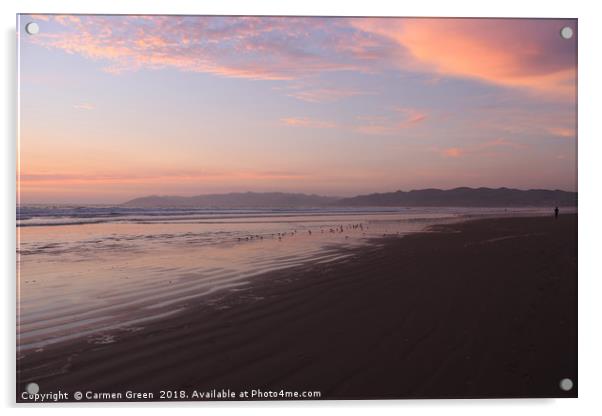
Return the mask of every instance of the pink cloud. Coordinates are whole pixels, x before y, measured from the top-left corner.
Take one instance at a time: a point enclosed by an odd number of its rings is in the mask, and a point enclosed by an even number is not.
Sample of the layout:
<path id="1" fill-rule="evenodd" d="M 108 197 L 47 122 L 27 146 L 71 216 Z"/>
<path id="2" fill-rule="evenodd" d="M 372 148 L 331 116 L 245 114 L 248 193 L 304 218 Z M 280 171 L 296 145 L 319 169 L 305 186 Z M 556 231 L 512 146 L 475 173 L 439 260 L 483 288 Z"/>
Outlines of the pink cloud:
<path id="1" fill-rule="evenodd" d="M 400 114 L 404 117 L 404 121 L 402 122 L 405 126 L 409 126 L 413 124 L 420 123 L 426 119 L 426 114 L 420 111 L 410 108 L 396 107 L 392 110 Z"/>
<path id="2" fill-rule="evenodd" d="M 451 147 L 453 148 L 447 148 L 443 150 L 443 154 L 447 157 L 449 157 L 456 158 L 461 156 L 464 154 L 464 150 L 461 149 L 456 147 Z"/>
<path id="3" fill-rule="evenodd" d="M 352 24 L 356 28 L 394 40 L 401 48 L 409 52 L 410 60 L 406 55 L 397 64 L 404 68 L 412 67 L 418 70 L 432 71 L 443 76 L 453 76 L 468 77 L 506 86 L 522 88 L 554 96 L 571 97 L 575 94 L 576 66 L 576 39 L 564 40 L 559 35 L 561 27 L 569 24 L 576 31 L 576 22 L 572 20 L 530 19 L 433 19 L 411 18 L 407 19 L 353 19 Z"/>
<path id="4" fill-rule="evenodd" d="M 372 116 L 357 116 L 358 124 L 340 125 L 334 122 L 330 121 L 319 120 L 307 117 L 293 117 L 283 118 L 279 121 L 288 126 L 295 127 L 318 128 L 340 128 L 368 135 L 391 135 L 397 133 L 401 130 L 410 128 L 420 123 L 426 119 L 426 114 L 417 110 L 408 108 L 395 108 L 392 115 Z"/>
<path id="5" fill-rule="evenodd" d="M 307 89 L 293 92 L 287 95 L 303 101 L 314 103 L 321 102 L 330 102 L 337 101 L 341 99 L 359 95 L 363 95 L 366 94 L 353 89 L 331 88 L 316 88 L 314 89 Z"/>
<path id="6" fill-rule="evenodd" d="M 318 128 L 322 129 L 323 128 L 333 128 L 337 127 L 336 123 L 327 121 L 317 120 L 306 117 L 290 117 L 288 118 L 282 118 L 281 121 L 284 124 L 288 126 L 295 127 Z"/>
<path id="7" fill-rule="evenodd" d="M 34 15 L 29 15 L 30 18 L 34 20 L 47 21 L 49 21 L 50 17 L 50 15 L 36 14 L 32 14 Z"/>
<path id="8" fill-rule="evenodd" d="M 437 148 L 431 149 L 440 153 L 443 157 L 450 158 L 457 158 L 470 155 L 482 157 L 496 155 L 495 149 L 505 148 L 510 149 L 521 150 L 528 147 L 524 144 L 502 138 L 498 138 L 473 145 L 467 146 L 450 147 L 441 149 Z"/>
<path id="9" fill-rule="evenodd" d="M 489 108 L 481 108 L 473 112 L 470 123 L 474 129 L 489 132 L 498 131 L 500 135 L 506 135 L 510 136 L 521 135 L 528 135 L 540 137 L 551 137 L 576 138 L 576 107 L 570 107 L 561 111 L 550 111 L 543 108 L 530 111 L 525 111 L 511 107 L 493 106 Z"/>
<path id="10" fill-rule="evenodd" d="M 156 69 L 173 68 L 184 71 L 203 72 L 228 77 L 262 80 L 290 80 L 330 71 L 363 70 L 368 68 L 357 55 L 362 53 L 363 48 L 357 45 L 353 48 L 346 47 L 347 43 L 335 33 L 347 24 L 342 20 L 330 20 L 324 25 L 324 19 L 261 17 L 130 16 L 111 17 L 95 16 L 78 17 L 59 15 L 52 19 L 64 27 L 63 32 L 43 33 L 30 40 L 49 48 L 55 48 L 105 63 L 105 70 L 113 74 L 144 68 Z M 355 30 L 354 38 L 358 40 L 365 35 Z"/>
<path id="11" fill-rule="evenodd" d="M 75 24 L 78 25 L 81 23 L 81 19 L 78 16 L 74 15 L 55 15 L 51 17 L 56 21 L 63 25 Z"/>
<path id="12" fill-rule="evenodd" d="M 82 110 L 91 110 L 95 109 L 95 106 L 93 104 L 87 103 L 79 103 L 81 104 L 76 104 L 73 106 L 75 109 Z"/>
<path id="13" fill-rule="evenodd" d="M 397 133 L 401 130 L 413 127 L 427 119 L 427 115 L 423 112 L 409 108 L 393 108 L 393 115 L 373 116 L 362 116 L 357 118 L 362 122 L 353 129 L 360 133 L 370 135 L 389 135 Z"/>
<path id="14" fill-rule="evenodd" d="M 46 186 L 76 184 L 97 183 L 115 184 L 158 183 L 177 183 L 192 182 L 245 180 L 249 179 L 262 180 L 305 179 L 307 175 L 301 172 L 287 171 L 242 169 L 229 171 L 209 170 L 183 171 L 173 171 L 154 174 L 134 173 L 100 173 L 96 172 L 84 173 L 58 172 L 24 172 L 19 175 L 19 181 L 24 186 L 42 185 Z"/>
<path id="15" fill-rule="evenodd" d="M 513 141 L 502 138 L 498 138 L 484 143 L 479 146 L 481 148 L 501 147 L 505 147 L 517 149 L 523 149 L 527 148 L 527 145 Z"/>
<path id="16" fill-rule="evenodd" d="M 549 127 L 547 130 L 548 133 L 555 136 L 560 137 L 567 138 L 571 138 L 575 137 L 575 131 L 573 128 L 557 127 Z"/>

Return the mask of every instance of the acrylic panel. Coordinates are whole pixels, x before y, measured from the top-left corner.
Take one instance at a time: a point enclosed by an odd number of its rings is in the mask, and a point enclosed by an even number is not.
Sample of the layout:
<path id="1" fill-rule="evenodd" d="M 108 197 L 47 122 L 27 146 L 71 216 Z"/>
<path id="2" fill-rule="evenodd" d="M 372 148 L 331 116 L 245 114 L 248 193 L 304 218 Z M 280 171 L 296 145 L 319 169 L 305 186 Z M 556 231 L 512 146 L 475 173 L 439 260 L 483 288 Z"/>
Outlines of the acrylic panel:
<path id="1" fill-rule="evenodd" d="M 105 15 L 21 15 L 17 16 L 18 67 L 17 278 L 16 401 L 287 400 L 562 397 L 577 397 L 577 19 L 562 19 Z"/>

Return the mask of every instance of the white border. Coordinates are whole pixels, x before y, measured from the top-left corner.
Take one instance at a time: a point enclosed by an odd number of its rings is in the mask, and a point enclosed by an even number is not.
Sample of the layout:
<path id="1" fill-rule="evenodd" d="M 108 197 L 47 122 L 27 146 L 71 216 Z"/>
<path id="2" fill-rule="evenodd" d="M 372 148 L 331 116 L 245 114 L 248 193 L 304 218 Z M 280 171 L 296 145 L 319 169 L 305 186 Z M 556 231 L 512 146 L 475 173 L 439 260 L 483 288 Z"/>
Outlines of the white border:
<path id="1" fill-rule="evenodd" d="M 17 12 L 57 13 L 246 14 L 276 15 L 425 16 L 520 17 L 579 17 L 579 282 L 579 399 L 549 400 L 485 400 L 298 402 L 245 403 L 241 404 L 217 403 L 144 404 L 144 413 L 161 414 L 169 407 L 198 412 L 233 410 L 252 414 L 317 412 L 323 414 L 337 411 L 354 414 L 363 414 L 367 411 L 390 413 L 417 411 L 428 415 L 443 412 L 447 415 L 527 413 L 553 415 L 584 414 L 602 414 L 599 398 L 602 344 L 601 317 L 602 275 L 599 264 L 598 242 L 602 224 L 601 171 L 602 142 L 601 119 L 599 115 L 602 71 L 599 42 L 602 37 L 602 16 L 595 6 L 597 2 L 580 0 L 529 2 L 522 0 L 508 0 L 495 2 L 460 0 L 424 0 L 409 2 L 378 0 L 286 0 L 227 0 L 213 1 L 191 0 L 57 0 L 41 2 L 33 0 L 4 0 L 0 2 L 2 25 L 2 76 L 4 97 L 0 104 L 4 131 L 1 153 L 2 189 L 0 247 L 4 289 L 3 293 L 2 346 L 3 372 L 0 382 L 1 403 L 5 407 L 14 407 L 14 391 L 15 231 L 16 79 L 15 16 Z M 81 405 L 47 405 L 44 411 L 57 412 L 82 411 Z M 106 407 L 115 408 L 132 407 L 123 404 L 87 405 L 85 412 L 102 413 Z M 19 406 L 21 411 L 32 411 L 31 406 Z"/>

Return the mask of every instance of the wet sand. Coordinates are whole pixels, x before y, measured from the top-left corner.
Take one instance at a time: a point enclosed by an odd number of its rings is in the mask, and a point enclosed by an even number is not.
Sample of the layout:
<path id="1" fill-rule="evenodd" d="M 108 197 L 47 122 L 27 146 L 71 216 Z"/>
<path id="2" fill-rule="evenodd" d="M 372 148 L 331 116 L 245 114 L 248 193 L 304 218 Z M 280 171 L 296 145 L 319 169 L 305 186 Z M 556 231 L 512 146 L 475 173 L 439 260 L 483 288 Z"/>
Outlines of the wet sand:
<path id="1" fill-rule="evenodd" d="M 268 273 L 239 291 L 215 294 L 186 311 L 137 328 L 112 332 L 95 344 L 85 340 L 55 345 L 21 358 L 17 364 L 17 401 L 27 382 L 38 382 L 41 391 L 153 392 L 157 400 L 160 390 L 260 390 L 320 391 L 322 399 L 526 397 L 577 397 L 577 215 L 562 215 L 556 220 L 551 217 L 487 219 L 434 227 L 432 232 L 382 239 L 374 246 L 350 249 L 351 258 L 324 264 L 311 264 Z M 560 379 L 569 377 L 576 383 L 574 389 L 566 393 L 559 388 Z"/>

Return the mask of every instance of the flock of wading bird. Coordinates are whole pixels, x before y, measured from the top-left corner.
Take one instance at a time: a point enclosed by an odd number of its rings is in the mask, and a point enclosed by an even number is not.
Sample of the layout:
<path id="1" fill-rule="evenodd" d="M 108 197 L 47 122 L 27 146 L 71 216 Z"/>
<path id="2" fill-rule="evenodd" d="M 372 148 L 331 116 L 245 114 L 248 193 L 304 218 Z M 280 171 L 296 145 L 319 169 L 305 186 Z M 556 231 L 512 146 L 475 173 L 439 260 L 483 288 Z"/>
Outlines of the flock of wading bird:
<path id="1" fill-rule="evenodd" d="M 368 225 L 364 225 L 363 223 L 356 223 L 358 224 L 338 225 L 331 227 L 320 226 L 320 234 L 345 234 L 345 239 L 349 238 L 348 231 L 358 231 L 362 232 L 362 235 L 366 235 L 366 231 L 369 229 Z M 282 232 L 267 234 L 266 235 L 254 234 L 244 237 L 238 237 L 236 241 L 241 242 L 246 241 L 263 240 L 264 238 L 278 239 L 278 241 L 282 241 L 286 237 L 293 237 L 299 234 L 297 229 L 294 229 L 288 232 Z M 307 232 L 307 236 L 311 236 L 318 231 L 316 230 L 312 231 L 310 228 Z M 385 233 L 381 235 L 385 237 L 390 234 Z M 398 235 L 401 233 L 398 232 L 393 235 Z"/>

